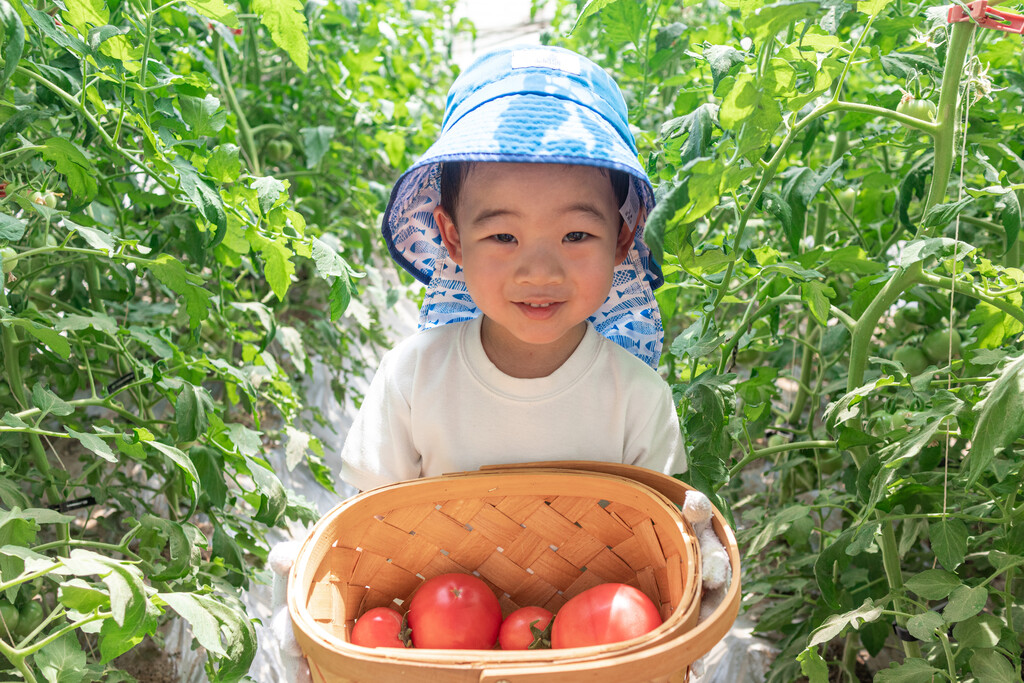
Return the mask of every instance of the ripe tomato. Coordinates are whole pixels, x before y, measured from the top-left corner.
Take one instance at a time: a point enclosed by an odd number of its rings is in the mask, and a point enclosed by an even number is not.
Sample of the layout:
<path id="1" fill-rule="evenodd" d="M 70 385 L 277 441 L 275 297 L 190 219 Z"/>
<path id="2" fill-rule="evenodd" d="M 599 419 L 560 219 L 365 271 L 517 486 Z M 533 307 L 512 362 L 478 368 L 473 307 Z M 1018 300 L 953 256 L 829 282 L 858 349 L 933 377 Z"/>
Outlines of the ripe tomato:
<path id="1" fill-rule="evenodd" d="M 502 619 L 501 608 L 496 597 L 482 580 L 470 574 L 450 573 L 437 576 L 425 581 L 412 596 L 407 615 L 413 646 L 419 648 L 467 649 L 491 649 L 496 642 Z"/>
<path id="2" fill-rule="evenodd" d="M 660 625 L 662 621 L 658 608 L 645 594 L 638 589 L 621 583 L 604 583 L 589 589 L 570 599 L 556 614 L 552 630 L 552 648 L 581 647 L 619 642 L 645 634 Z"/>
<path id="3" fill-rule="evenodd" d="M 550 633 L 544 634 L 554 615 L 544 607 L 528 606 L 514 611 L 502 622 L 499 632 L 499 644 L 503 650 L 536 649 L 550 647 Z"/>
<path id="4" fill-rule="evenodd" d="M 351 635 L 351 643 L 366 647 L 405 647 L 406 645 L 402 638 L 403 616 L 395 610 L 385 607 L 376 607 L 365 612 L 356 622 Z"/>

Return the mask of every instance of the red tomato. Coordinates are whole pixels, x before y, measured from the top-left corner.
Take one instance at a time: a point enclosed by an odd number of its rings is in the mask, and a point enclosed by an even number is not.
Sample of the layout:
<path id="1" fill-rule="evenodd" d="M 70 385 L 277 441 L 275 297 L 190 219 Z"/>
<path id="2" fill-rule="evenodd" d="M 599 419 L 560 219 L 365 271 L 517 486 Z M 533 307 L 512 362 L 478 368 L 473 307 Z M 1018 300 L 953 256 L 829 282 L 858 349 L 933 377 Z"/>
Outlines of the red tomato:
<path id="1" fill-rule="evenodd" d="M 426 580 L 413 595 L 409 603 L 408 620 L 413 646 L 419 648 L 466 649 L 491 649 L 496 642 L 502 619 L 501 608 L 496 597 L 482 580 L 473 575 L 457 573 L 448 573 Z"/>
<path id="2" fill-rule="evenodd" d="M 534 642 L 538 643 L 534 649 L 546 647 L 550 647 L 549 635 L 536 635 L 533 629 L 542 632 L 547 628 L 553 617 L 550 611 L 542 607 L 528 606 L 512 612 L 502 623 L 499 632 L 499 644 L 503 650 L 515 650 L 530 649 Z"/>
<path id="3" fill-rule="evenodd" d="M 351 643 L 367 647 L 406 647 L 401 635 L 403 618 L 401 614 L 395 610 L 385 607 L 376 607 L 365 612 L 356 622 L 351 635 Z"/>
<path id="4" fill-rule="evenodd" d="M 553 648 L 571 648 L 613 643 L 630 639 L 651 631 L 662 623 L 659 611 L 653 602 L 640 590 L 621 583 L 606 583 L 591 588 L 570 599 L 558 612 L 553 623 L 551 640 Z"/>

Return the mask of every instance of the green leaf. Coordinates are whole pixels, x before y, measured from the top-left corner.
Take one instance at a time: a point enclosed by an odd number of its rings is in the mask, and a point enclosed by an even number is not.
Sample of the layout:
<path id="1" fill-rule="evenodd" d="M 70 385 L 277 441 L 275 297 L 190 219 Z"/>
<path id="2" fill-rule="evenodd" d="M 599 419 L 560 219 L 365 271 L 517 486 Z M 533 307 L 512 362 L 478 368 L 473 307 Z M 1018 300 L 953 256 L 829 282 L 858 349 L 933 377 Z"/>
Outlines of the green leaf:
<path id="1" fill-rule="evenodd" d="M 1000 198 L 997 208 L 1001 206 L 1000 219 L 1005 230 L 1006 236 L 1006 245 L 1004 253 L 1008 252 L 1013 246 L 1018 238 L 1022 226 L 1020 201 L 1015 191 L 1011 189 L 1003 193 Z"/>
<path id="2" fill-rule="evenodd" d="M 318 127 L 303 128 L 299 130 L 303 141 L 303 150 L 305 157 L 307 169 L 312 169 L 316 167 L 324 156 L 330 149 L 330 144 L 336 133 L 336 128 L 332 126 L 316 126 Z"/>
<path id="3" fill-rule="evenodd" d="M 53 163 L 58 172 L 66 176 L 69 187 L 74 195 L 84 203 L 90 202 L 96 195 L 97 190 L 96 171 L 82 149 L 70 141 L 63 138 L 51 137 L 44 142 L 41 154 L 43 158 Z"/>
<path id="4" fill-rule="evenodd" d="M 999 642 L 1004 622 L 994 615 L 983 613 L 963 621 L 957 622 L 953 630 L 953 635 L 961 648 L 994 648 Z"/>
<path id="5" fill-rule="evenodd" d="M 58 588 L 58 601 L 67 608 L 84 613 L 88 613 L 98 608 L 105 608 L 109 603 L 109 596 L 95 586 L 79 578 L 73 578 L 64 581 Z"/>
<path id="6" fill-rule="evenodd" d="M 95 249 L 106 252 L 111 257 L 117 250 L 117 244 L 116 239 L 106 231 L 96 227 L 81 226 L 65 218 L 64 223 L 68 228 L 78 233 L 86 242 L 90 246 Z"/>
<path id="7" fill-rule="evenodd" d="M 921 597 L 928 600 L 940 600 L 947 597 L 952 590 L 961 585 L 961 581 L 955 574 L 939 569 L 929 569 L 921 572 L 909 578 L 906 582 L 906 587 Z"/>
<path id="8" fill-rule="evenodd" d="M 251 187 L 256 191 L 256 196 L 259 200 L 260 208 L 264 215 L 269 214 L 271 210 L 280 198 L 285 189 L 284 183 L 272 176 L 259 176 L 253 179 Z"/>
<path id="9" fill-rule="evenodd" d="M 943 679 L 944 675 L 942 671 L 931 666 L 925 660 L 917 658 L 906 658 L 903 664 L 891 663 L 889 668 L 878 671 L 874 679 L 874 683 L 933 683 Z"/>
<path id="10" fill-rule="evenodd" d="M 332 283 L 329 294 L 330 312 L 330 317 L 332 321 L 337 321 L 346 311 L 351 301 L 354 288 L 350 279 L 346 277 L 339 277 Z"/>
<path id="11" fill-rule="evenodd" d="M 161 283 L 180 295 L 184 296 L 191 327 L 196 329 L 206 320 L 209 310 L 209 300 L 213 295 L 203 287 L 197 286 L 204 282 L 200 276 L 187 271 L 183 262 L 166 253 L 146 263 L 147 267 Z"/>
<path id="12" fill-rule="evenodd" d="M 756 44 L 760 44 L 795 23 L 814 15 L 819 10 L 819 2 L 784 0 L 783 1 L 761 6 L 753 13 L 742 18 L 744 25 Z"/>
<path id="13" fill-rule="evenodd" d="M 195 386 L 185 381 L 178 394 L 175 405 L 175 418 L 179 442 L 191 442 L 196 440 L 207 431 L 209 424 L 208 413 L 214 410 L 214 403 L 212 398 L 204 388 Z"/>
<path id="14" fill-rule="evenodd" d="M 248 456 L 254 456 L 258 454 L 262 448 L 262 443 L 259 432 L 250 429 L 241 424 L 235 423 L 230 423 L 226 425 L 229 438 L 241 454 Z"/>
<path id="15" fill-rule="evenodd" d="M 216 617 L 220 625 L 226 650 L 226 654 L 217 667 L 217 680 L 223 683 L 234 683 L 241 680 L 248 672 L 257 648 L 257 642 L 255 630 L 245 610 L 240 604 L 233 607 L 212 599 L 203 606 Z"/>
<path id="16" fill-rule="evenodd" d="M 76 28 L 83 35 L 87 35 L 90 27 L 100 27 L 109 23 L 109 11 L 104 0 L 65 0 L 67 9 L 63 14 L 64 22 Z"/>
<path id="17" fill-rule="evenodd" d="M 264 275 L 274 294 L 282 301 L 291 285 L 291 278 L 295 271 L 295 266 L 290 259 L 294 254 L 287 244 L 287 239 L 283 237 L 274 240 L 268 239 L 257 232 L 254 228 L 250 227 L 246 232 L 246 236 L 253 248 L 259 251 L 264 261 Z"/>
<path id="18" fill-rule="evenodd" d="M 726 76 L 734 74 L 746 60 L 747 54 L 728 46 L 712 45 L 704 49 L 704 57 L 707 61 L 711 71 L 713 83 L 713 91 L 717 90 L 718 85 Z"/>
<path id="19" fill-rule="evenodd" d="M 197 488 L 198 478 L 198 474 L 193 463 L 185 453 L 176 447 L 165 444 L 159 441 L 154 440 L 146 443 L 151 447 L 155 449 L 166 456 L 185 473 L 189 476 L 188 482 L 194 489 Z"/>
<path id="20" fill-rule="evenodd" d="M 809 516 L 810 510 L 804 505 L 797 504 L 785 508 L 765 521 L 756 535 L 750 541 L 748 547 L 751 554 L 757 553 L 767 546 L 769 542 L 777 538 L 787 530 L 793 522 L 801 518 Z M 816 645 L 814 641 L 809 645 Z"/>
<path id="21" fill-rule="evenodd" d="M 27 226 L 27 222 L 4 213 L 0 213 L 0 240 L 5 240 L 11 242 L 18 242 L 23 236 Z"/>
<path id="22" fill-rule="evenodd" d="M 901 267 L 907 267 L 918 261 L 922 261 L 934 256 L 942 258 L 952 258 L 955 252 L 956 260 L 962 260 L 975 251 L 975 247 L 964 242 L 944 237 L 935 237 L 915 240 L 906 244 L 900 254 L 898 262 Z"/>
<path id="23" fill-rule="evenodd" d="M 238 180 L 241 174 L 241 163 L 239 157 L 239 149 L 235 144 L 226 143 L 217 146 L 207 163 L 206 168 L 207 175 L 220 183 L 227 184 Z M 212 243 L 211 247 L 217 245 Z"/>
<path id="24" fill-rule="evenodd" d="M 216 655 L 224 657 L 227 653 L 221 639 L 220 623 L 216 616 L 208 607 L 210 602 L 214 602 L 213 598 L 204 595 L 181 592 L 160 593 L 156 596 L 165 601 L 179 616 L 188 621 L 191 626 L 193 635 L 201 646 Z"/>
<path id="25" fill-rule="evenodd" d="M 973 653 L 970 660 L 971 669 L 976 681 L 987 683 L 1019 683 L 1021 679 L 1014 670 L 1013 665 L 999 652 L 989 649 L 983 649 Z"/>
<path id="26" fill-rule="evenodd" d="M 210 187 L 206 181 L 201 178 L 194 167 L 182 157 L 176 156 L 171 163 L 177 172 L 180 189 L 188 198 L 193 205 L 198 208 L 207 221 L 216 226 L 218 231 L 226 230 L 226 215 L 223 200 L 216 190 Z"/>
<path id="27" fill-rule="evenodd" d="M 988 592 L 984 586 L 971 587 L 966 585 L 960 585 L 950 593 L 948 603 L 941 614 L 946 623 L 953 623 L 963 621 L 974 616 L 983 609 L 988 599 Z"/>
<path id="28" fill-rule="evenodd" d="M 111 463 L 117 463 L 118 459 L 104 440 L 94 434 L 88 433 L 81 433 L 65 426 L 66 432 L 81 443 L 85 448 Z"/>
<path id="29" fill-rule="evenodd" d="M 907 620 L 907 629 L 911 635 L 921 641 L 928 642 L 936 639 L 936 629 L 945 629 L 945 623 L 941 615 L 934 611 L 926 611 L 926 612 L 914 615 Z"/>
<path id="30" fill-rule="evenodd" d="M 218 558 L 223 562 L 224 566 L 232 570 L 224 576 L 224 580 L 231 585 L 242 588 L 248 588 L 248 580 L 246 574 L 247 565 L 243 551 L 236 541 L 224 530 L 223 526 L 218 525 L 214 531 L 212 542 L 213 557 Z"/>
<path id="31" fill-rule="evenodd" d="M 924 218 L 924 223 L 925 227 L 939 226 L 943 227 L 954 221 L 959 214 L 969 205 L 974 202 L 974 198 L 969 195 L 955 202 L 944 204 L 938 204 L 930 208 Z"/>
<path id="32" fill-rule="evenodd" d="M 92 676 L 86 677 L 87 667 L 87 657 L 74 633 L 67 633 L 40 649 L 34 658 L 35 664 L 49 683 L 82 683 L 87 680 L 94 680 Z"/>
<path id="33" fill-rule="evenodd" d="M 858 11 L 873 17 L 879 15 L 893 0 L 865 0 L 857 3 L 856 2 Z"/>
<path id="34" fill-rule="evenodd" d="M 588 0 L 586 5 L 582 9 L 569 33 L 570 35 L 575 32 L 576 28 L 588 17 L 596 13 L 608 5 L 618 2 L 620 0 Z"/>
<path id="35" fill-rule="evenodd" d="M 827 326 L 829 317 L 830 305 L 830 298 L 834 297 L 836 293 L 834 289 L 819 281 L 813 280 L 801 284 L 801 290 L 802 298 L 815 320 L 823 326 Z"/>
<path id="36" fill-rule="evenodd" d="M 287 505 L 287 495 L 279 479 L 272 470 L 250 458 L 246 459 L 260 498 L 255 520 L 269 526 L 275 525 L 283 514 Z"/>
<path id="37" fill-rule="evenodd" d="M 205 98 L 201 98 L 179 95 L 179 102 L 182 118 L 196 137 L 216 135 L 227 123 L 227 112 L 220 108 L 220 101 L 212 95 L 207 94 Z"/>
<path id="38" fill-rule="evenodd" d="M 61 416 L 65 416 L 74 413 L 74 408 L 54 393 L 37 382 L 33 387 L 32 392 L 32 402 L 35 407 L 39 408 L 42 414 L 40 417 L 50 414 Z"/>
<path id="39" fill-rule="evenodd" d="M 808 678 L 809 683 L 828 683 L 829 679 L 828 665 L 820 655 L 816 647 L 811 646 L 798 655 L 797 659 L 800 663 L 801 672 Z"/>
<path id="40" fill-rule="evenodd" d="M 25 37 L 25 29 L 20 17 L 6 0 L 2 0 L 0 4 L 0 24 L 3 28 L 2 54 L 4 61 L 4 66 L 0 74 L 0 93 L 4 93 L 9 79 L 14 72 L 23 54 Z M 0 222 L 0 235 L 2 235 L 3 226 Z"/>
<path id="41" fill-rule="evenodd" d="M 236 28 L 239 24 L 234 10 L 228 6 L 221 0 L 186 0 L 186 3 L 200 14 L 215 21 L 218 21 L 232 28 Z"/>
<path id="42" fill-rule="evenodd" d="M 835 582 L 836 570 L 840 573 L 848 567 L 852 559 L 846 550 L 852 540 L 856 530 L 850 528 L 845 530 L 828 546 L 821 551 L 815 561 L 814 568 L 815 577 L 823 598 L 829 607 L 837 610 L 840 606 L 838 589 Z"/>
<path id="43" fill-rule="evenodd" d="M 929 524 L 929 533 L 932 549 L 941 564 L 949 571 L 953 571 L 964 561 L 966 553 L 968 532 L 963 522 L 955 518 L 944 518 Z"/>
<path id="44" fill-rule="evenodd" d="M 303 11 L 304 3 L 300 0 L 253 0 L 251 10 L 259 16 L 261 22 L 269 31 L 272 39 L 277 46 L 285 50 L 303 73 L 308 70 L 308 52 L 309 48 L 306 36 L 307 25 Z"/>
<path id="45" fill-rule="evenodd" d="M 971 448 L 966 457 L 968 487 L 973 485 L 990 467 L 997 455 L 1010 448 L 1015 440 L 1024 435 L 1024 354 L 1010 361 L 1002 370 L 998 379 L 986 387 L 984 398 L 975 405 L 976 419 Z"/>
<path id="46" fill-rule="evenodd" d="M 862 624 L 876 621 L 882 615 L 883 607 L 875 605 L 871 599 L 865 599 L 860 608 L 842 614 L 834 615 L 829 617 L 812 633 L 807 646 L 813 648 L 822 643 L 827 643 L 839 635 L 850 625 L 857 630 Z"/>
<path id="47" fill-rule="evenodd" d="M 167 561 L 164 568 L 150 577 L 154 581 L 165 581 L 182 578 L 190 575 L 199 564 L 201 559 L 201 549 L 207 548 L 207 539 L 200 529 L 193 524 L 177 522 L 147 514 L 140 521 L 144 527 L 158 531 L 160 535 L 167 539 Z M 159 546 L 153 550 L 160 550 Z"/>
<path id="48" fill-rule="evenodd" d="M 16 326 L 22 328 L 38 340 L 47 346 L 55 353 L 65 360 L 69 359 L 71 351 L 70 344 L 65 336 L 61 335 L 58 331 L 35 321 L 22 318 L 3 318 L 3 325 Z"/>

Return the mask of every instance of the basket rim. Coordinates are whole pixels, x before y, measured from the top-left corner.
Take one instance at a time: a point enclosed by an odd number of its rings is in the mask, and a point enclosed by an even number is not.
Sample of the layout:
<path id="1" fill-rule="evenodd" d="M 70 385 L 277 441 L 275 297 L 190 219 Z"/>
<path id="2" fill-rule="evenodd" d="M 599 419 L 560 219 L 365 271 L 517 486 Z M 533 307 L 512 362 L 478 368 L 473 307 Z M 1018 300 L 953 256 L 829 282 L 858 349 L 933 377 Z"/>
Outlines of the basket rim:
<path id="1" fill-rule="evenodd" d="M 312 528 L 297 556 L 289 577 L 288 606 L 299 642 L 346 656 L 383 662 L 393 661 L 399 652 L 403 662 L 414 662 L 426 665 L 455 666 L 462 664 L 513 666 L 517 664 L 535 664 L 538 651 L 408 649 L 394 648 L 365 648 L 333 635 L 314 621 L 306 608 L 305 599 L 316 571 L 330 546 L 314 556 L 316 541 L 346 512 L 360 513 L 382 494 L 399 492 L 441 499 L 445 495 L 426 492 L 445 481 L 473 479 L 493 483 L 502 479 L 521 482 L 524 476 L 530 476 L 532 484 L 538 474 L 562 480 L 567 487 L 580 478 L 633 493 L 648 502 L 670 519 L 679 533 L 679 547 L 688 564 L 684 577 L 683 599 L 688 601 L 684 609 L 677 608 L 657 629 L 632 639 L 612 644 L 558 650 L 560 660 L 583 661 L 670 638 L 674 631 L 684 628 L 689 631 L 694 626 L 699 609 L 699 548 L 692 530 L 672 501 L 663 494 L 632 479 L 615 474 L 557 467 L 542 467 L 511 471 L 470 471 L 394 483 L 363 492 L 340 503 L 322 517 Z M 491 491 L 480 491 L 481 497 Z M 410 499 L 409 505 L 418 502 Z"/>

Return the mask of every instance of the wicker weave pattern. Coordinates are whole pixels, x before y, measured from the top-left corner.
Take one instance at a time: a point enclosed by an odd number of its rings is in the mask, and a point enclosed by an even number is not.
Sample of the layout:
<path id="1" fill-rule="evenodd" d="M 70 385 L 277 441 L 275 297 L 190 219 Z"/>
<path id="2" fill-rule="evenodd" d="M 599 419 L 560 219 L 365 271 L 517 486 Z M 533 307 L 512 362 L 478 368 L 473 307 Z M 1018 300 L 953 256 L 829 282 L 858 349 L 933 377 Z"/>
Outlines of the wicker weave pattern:
<path id="1" fill-rule="evenodd" d="M 413 591 L 426 579 L 447 572 L 473 573 L 483 579 L 499 597 L 505 614 L 526 605 L 539 605 L 556 612 L 568 599 L 597 584 L 612 581 L 637 586 L 660 607 L 664 620 L 681 601 L 683 581 L 680 543 L 646 514 L 630 506 L 593 497 L 513 495 L 496 498 L 463 498 L 405 506 L 367 518 L 349 529 L 325 555 L 310 597 L 311 617 L 345 639 L 354 619 L 372 607 L 389 606 L 402 611 Z"/>
<path id="2" fill-rule="evenodd" d="M 289 588 L 289 612 L 317 683 L 407 680 L 413 683 L 497 683 L 501 681 L 548 683 L 627 683 L 684 681 L 688 667 L 728 631 L 739 607 L 739 555 L 733 534 L 716 510 L 715 531 L 728 547 L 735 574 L 726 599 L 710 619 L 697 625 L 700 600 L 700 547 L 678 509 L 688 489 L 679 480 L 635 467 L 605 463 L 561 462 L 505 467 L 396 484 L 360 494 L 329 512 L 313 529 L 294 565 Z M 569 598 L 598 583 L 615 580 L 641 588 L 661 609 L 666 623 L 644 636 L 620 643 L 564 650 L 523 651 L 362 648 L 348 642 L 354 619 L 373 606 L 390 606 L 402 610 L 424 579 L 451 571 L 475 573 L 492 587 L 506 613 L 525 605 L 541 605 L 555 611 Z"/>

